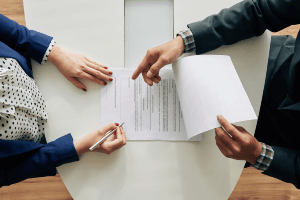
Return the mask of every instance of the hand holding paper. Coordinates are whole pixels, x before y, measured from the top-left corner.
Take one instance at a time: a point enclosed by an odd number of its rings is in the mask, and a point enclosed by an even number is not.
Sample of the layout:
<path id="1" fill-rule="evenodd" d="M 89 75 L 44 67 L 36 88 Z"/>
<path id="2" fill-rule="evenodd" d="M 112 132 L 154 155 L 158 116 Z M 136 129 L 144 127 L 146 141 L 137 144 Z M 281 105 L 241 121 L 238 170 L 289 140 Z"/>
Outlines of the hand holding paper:
<path id="1" fill-rule="evenodd" d="M 216 143 L 222 154 L 228 158 L 232 158 L 238 160 L 245 160 L 249 162 L 253 165 L 255 164 L 262 151 L 262 144 L 242 127 L 233 125 L 228 122 L 224 117 L 218 115 L 218 120 L 221 125 L 224 129 L 220 127 L 215 129 L 216 137 L 215 135 Z M 228 132 L 230 135 L 229 137 Z"/>
<path id="2" fill-rule="evenodd" d="M 178 61 L 173 64 L 173 70 L 176 83 L 184 120 L 188 138 L 220 126 L 215 116 L 221 114 L 231 123 L 248 120 L 252 120 L 257 118 L 249 99 L 245 91 L 232 62 L 229 56 L 203 55 L 198 56 L 191 56 L 179 59 Z"/>
<path id="3" fill-rule="evenodd" d="M 217 114 L 221 114 L 227 118 L 230 123 L 256 119 L 254 111 L 229 56 L 206 56 L 202 55 L 182 58 L 173 64 L 173 71 L 166 69 L 160 71 L 161 81 L 159 84 L 150 87 L 140 78 L 133 80 L 130 77 L 133 71 L 132 69 L 113 69 L 113 75 L 114 81 L 101 90 L 100 101 L 100 112 L 101 126 L 113 120 L 126 121 L 127 125 L 126 131 L 128 140 L 201 140 L 200 134 L 206 131 L 219 127 L 219 123 L 216 118 Z"/>

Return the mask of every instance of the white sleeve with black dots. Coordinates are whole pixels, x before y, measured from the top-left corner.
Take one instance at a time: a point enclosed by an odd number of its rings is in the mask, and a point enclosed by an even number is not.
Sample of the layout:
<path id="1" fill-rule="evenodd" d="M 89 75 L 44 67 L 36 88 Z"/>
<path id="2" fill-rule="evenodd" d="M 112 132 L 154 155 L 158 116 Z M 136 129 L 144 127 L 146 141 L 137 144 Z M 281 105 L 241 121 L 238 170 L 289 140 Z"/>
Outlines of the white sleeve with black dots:
<path id="1" fill-rule="evenodd" d="M 40 142 L 45 132 L 45 125 L 47 122 L 48 115 L 46 111 L 46 106 L 43 98 L 34 80 L 27 75 L 17 61 L 12 58 L 0 58 L 0 139 L 7 140 L 29 141 L 36 142 Z"/>
<path id="2" fill-rule="evenodd" d="M 49 45 L 49 46 L 46 51 L 43 57 L 41 64 L 44 64 L 47 60 L 50 53 L 53 47 L 56 43 L 53 39 L 52 39 Z"/>

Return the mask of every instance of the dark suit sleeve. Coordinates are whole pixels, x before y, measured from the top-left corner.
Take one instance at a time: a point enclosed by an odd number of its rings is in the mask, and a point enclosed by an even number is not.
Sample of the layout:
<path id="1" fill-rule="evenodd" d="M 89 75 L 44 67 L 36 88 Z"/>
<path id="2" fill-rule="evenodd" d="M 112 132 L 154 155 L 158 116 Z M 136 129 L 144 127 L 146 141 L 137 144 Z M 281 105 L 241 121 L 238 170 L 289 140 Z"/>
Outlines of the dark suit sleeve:
<path id="1" fill-rule="evenodd" d="M 291 25 L 300 23 L 300 5 L 299 0 L 245 0 L 227 9 L 224 9 L 217 14 L 208 17 L 201 21 L 190 24 L 188 26 L 193 34 L 196 47 L 196 53 L 199 54 L 213 50 L 223 45 L 229 45 L 254 36 L 258 36 L 264 33 L 266 29 L 276 32 Z"/>
<path id="2" fill-rule="evenodd" d="M 11 48 L 19 52 L 20 53 L 25 53 L 30 57 L 35 60 L 39 63 L 41 63 L 44 55 L 52 39 L 52 37 L 46 35 L 33 30 L 30 30 L 24 26 L 20 25 L 16 22 L 0 14 L 0 41 L 4 43 L 10 47 Z"/>
<path id="3" fill-rule="evenodd" d="M 276 178 L 288 183 L 292 183 L 297 189 L 300 189 L 300 151 L 298 150 L 293 150 L 280 147 L 272 146 L 272 147 L 274 151 L 274 156 L 272 161 L 269 167 L 266 171 L 263 172 L 263 174 Z"/>
<path id="4" fill-rule="evenodd" d="M 59 138 L 54 141 L 42 146 L 39 148 L 20 154 L 13 156 L 0 159 L 0 187 L 3 186 L 8 185 L 19 182 L 28 178 L 33 177 L 47 171 L 52 168 L 54 168 L 66 163 L 77 161 L 79 160 L 76 150 L 74 146 L 73 141 L 71 134 L 69 134 Z"/>

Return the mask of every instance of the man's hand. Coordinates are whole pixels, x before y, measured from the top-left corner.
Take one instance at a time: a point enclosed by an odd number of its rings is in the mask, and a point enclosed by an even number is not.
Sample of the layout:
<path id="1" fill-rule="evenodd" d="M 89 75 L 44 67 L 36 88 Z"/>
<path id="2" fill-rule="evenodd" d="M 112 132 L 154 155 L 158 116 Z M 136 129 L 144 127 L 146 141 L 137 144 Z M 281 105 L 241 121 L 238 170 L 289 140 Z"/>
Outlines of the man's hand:
<path id="1" fill-rule="evenodd" d="M 221 125 L 225 129 L 223 129 L 220 127 L 215 129 L 216 137 L 215 135 L 216 143 L 222 154 L 228 158 L 232 158 L 238 160 L 245 160 L 249 162 L 253 165 L 256 163 L 257 159 L 261 153 L 262 147 L 261 143 L 259 142 L 249 133 L 242 127 L 233 125 L 228 122 L 222 115 L 218 115 L 218 120 Z M 223 131 L 226 130 L 227 132 Z"/>
<path id="2" fill-rule="evenodd" d="M 57 45 L 54 45 L 48 57 L 48 61 L 55 65 L 65 78 L 74 84 L 78 88 L 87 91 L 86 86 L 79 81 L 78 78 L 86 79 L 97 83 L 101 85 L 105 85 L 113 80 L 110 76 L 112 73 L 107 67 L 92 60 L 83 55 L 73 52 L 64 50 Z"/>
<path id="3" fill-rule="evenodd" d="M 166 65 L 174 62 L 183 54 L 185 47 L 184 43 L 181 36 L 177 36 L 176 38 L 167 43 L 157 47 L 148 50 L 146 55 L 138 67 L 133 74 L 132 77 L 133 81 L 135 79 L 142 73 L 144 80 L 149 86 L 153 86 L 153 82 L 158 83 L 162 79 L 159 75 L 159 70 Z"/>

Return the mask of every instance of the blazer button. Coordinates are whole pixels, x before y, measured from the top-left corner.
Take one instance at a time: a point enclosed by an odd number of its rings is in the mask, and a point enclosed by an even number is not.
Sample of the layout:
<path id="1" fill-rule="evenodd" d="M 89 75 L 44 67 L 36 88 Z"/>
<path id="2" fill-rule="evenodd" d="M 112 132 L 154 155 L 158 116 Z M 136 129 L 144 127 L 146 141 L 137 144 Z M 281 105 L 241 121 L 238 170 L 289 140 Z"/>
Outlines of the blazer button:
<path id="1" fill-rule="evenodd" d="M 276 102 L 272 101 L 269 103 L 269 106 L 272 108 L 276 108 L 277 106 Z"/>

